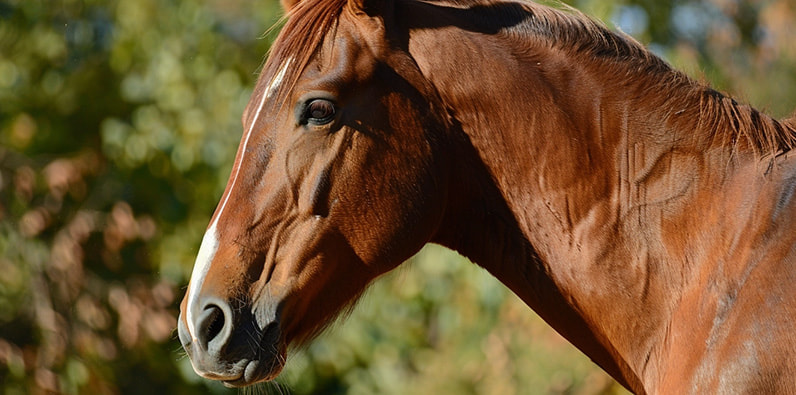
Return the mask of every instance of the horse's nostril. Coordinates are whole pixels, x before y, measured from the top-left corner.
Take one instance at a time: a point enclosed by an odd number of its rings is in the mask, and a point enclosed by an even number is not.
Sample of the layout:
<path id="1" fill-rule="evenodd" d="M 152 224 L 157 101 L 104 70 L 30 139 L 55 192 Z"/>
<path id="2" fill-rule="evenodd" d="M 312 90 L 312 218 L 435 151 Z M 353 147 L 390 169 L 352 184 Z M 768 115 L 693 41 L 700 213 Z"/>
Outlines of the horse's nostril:
<path id="1" fill-rule="evenodd" d="M 222 345 L 227 342 L 223 338 L 227 336 L 229 331 L 225 331 L 226 326 L 231 325 L 231 311 L 229 307 L 218 301 L 213 301 L 205 305 L 199 317 L 197 328 L 197 339 L 202 347 L 207 351 L 211 342 L 215 340 L 222 340 L 219 342 L 214 342 Z"/>
<path id="2" fill-rule="evenodd" d="M 213 310 L 210 324 L 207 330 L 207 335 L 208 341 L 213 339 L 220 333 L 223 328 L 224 324 L 224 317 L 221 309 L 216 306 L 211 306 L 212 311 Z"/>

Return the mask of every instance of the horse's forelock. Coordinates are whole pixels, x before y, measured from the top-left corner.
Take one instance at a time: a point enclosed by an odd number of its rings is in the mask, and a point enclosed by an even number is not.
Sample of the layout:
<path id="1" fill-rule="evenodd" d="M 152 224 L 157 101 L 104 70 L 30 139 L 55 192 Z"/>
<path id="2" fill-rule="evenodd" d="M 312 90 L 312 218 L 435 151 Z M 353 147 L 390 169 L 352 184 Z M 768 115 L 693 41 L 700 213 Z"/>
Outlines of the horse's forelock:
<path id="1" fill-rule="evenodd" d="M 284 73 L 281 77 L 282 83 L 273 91 L 268 93 L 280 102 L 285 99 L 285 95 L 293 89 L 300 76 L 317 52 L 326 37 L 336 26 L 343 8 L 348 0 L 305 0 L 299 2 L 287 12 L 287 20 L 272 48 L 263 70 L 262 74 L 270 79 L 282 72 L 286 62 L 291 61 L 290 67 L 284 69 Z M 260 80 L 257 90 L 264 94 L 269 84 L 268 80 Z"/>

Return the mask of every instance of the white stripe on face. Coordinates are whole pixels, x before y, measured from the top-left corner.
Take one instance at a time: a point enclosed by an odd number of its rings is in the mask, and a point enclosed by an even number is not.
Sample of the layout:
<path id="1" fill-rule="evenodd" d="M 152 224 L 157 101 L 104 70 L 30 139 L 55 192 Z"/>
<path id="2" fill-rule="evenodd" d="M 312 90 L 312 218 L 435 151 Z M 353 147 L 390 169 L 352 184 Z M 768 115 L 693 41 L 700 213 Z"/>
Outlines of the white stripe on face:
<path id="1" fill-rule="evenodd" d="M 188 293 L 189 297 L 186 309 L 186 319 L 189 333 L 192 337 L 192 341 L 197 342 L 195 332 L 194 321 L 193 316 L 194 306 L 198 297 L 198 291 L 206 276 L 210 266 L 210 263 L 215 255 L 218 247 L 218 239 L 216 231 L 216 220 L 207 230 L 202 240 L 200 248 L 194 265 Z"/>
<path id="2" fill-rule="evenodd" d="M 219 243 L 216 226 L 233 190 L 241 169 L 251 135 L 266 101 L 281 84 L 288 68 L 293 61 L 290 57 L 285 63 L 263 93 L 254 116 L 245 136 L 240 152 L 240 159 L 234 172 L 230 187 L 213 221 L 203 237 L 193 269 L 188 292 L 188 300 L 186 308 L 186 318 L 188 330 L 193 342 L 197 342 L 194 320 L 194 312 L 199 296 L 199 291 L 209 270 L 212 261 L 217 251 Z"/>

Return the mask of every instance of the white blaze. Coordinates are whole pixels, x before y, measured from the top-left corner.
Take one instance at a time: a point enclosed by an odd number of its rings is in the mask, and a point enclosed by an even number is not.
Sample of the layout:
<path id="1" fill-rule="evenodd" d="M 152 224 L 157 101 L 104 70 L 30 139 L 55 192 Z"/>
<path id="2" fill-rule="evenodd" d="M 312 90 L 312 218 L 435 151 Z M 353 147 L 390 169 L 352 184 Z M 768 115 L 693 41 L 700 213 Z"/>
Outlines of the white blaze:
<path id="1" fill-rule="evenodd" d="M 218 238 L 216 232 L 216 222 L 215 220 L 207 230 L 202 240 L 201 244 L 194 266 L 188 292 L 189 297 L 186 309 L 186 319 L 189 333 L 195 343 L 196 339 L 193 315 L 194 306 L 198 297 L 198 291 L 206 276 L 213 258 L 217 250 L 218 244 Z"/>
<path id="2" fill-rule="evenodd" d="M 248 143 L 266 100 L 281 84 L 288 68 L 292 62 L 292 57 L 285 62 L 274 78 L 269 84 L 264 92 L 258 105 L 254 116 L 246 133 L 241 150 L 241 156 L 234 173 L 230 187 L 213 221 L 204 235 L 193 269 L 188 292 L 188 300 L 186 308 L 186 319 L 189 333 L 193 341 L 197 341 L 193 315 L 201 287 L 209 270 L 212 261 L 217 251 L 219 243 L 216 226 L 234 188 L 240 172 L 247 149 Z"/>

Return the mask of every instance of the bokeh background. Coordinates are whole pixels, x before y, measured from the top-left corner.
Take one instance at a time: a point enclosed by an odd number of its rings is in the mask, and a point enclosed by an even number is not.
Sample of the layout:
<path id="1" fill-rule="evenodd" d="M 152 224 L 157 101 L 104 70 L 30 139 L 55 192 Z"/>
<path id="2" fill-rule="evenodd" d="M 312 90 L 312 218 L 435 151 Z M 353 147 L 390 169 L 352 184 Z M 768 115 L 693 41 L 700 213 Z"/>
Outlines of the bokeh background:
<path id="1" fill-rule="evenodd" d="M 241 133 L 240 117 L 275 32 L 265 33 L 282 16 L 277 0 L 0 0 L 0 394 L 237 393 L 195 376 L 174 332 L 178 309 L 204 229 L 224 187 Z M 621 388 L 551 330 L 503 286 L 479 268 L 443 248 L 431 247 L 376 283 L 350 316 L 304 350 L 293 353 L 278 383 L 263 386 L 253 392 L 309 394 L 583 394 L 622 393 Z M 788 116 L 796 105 L 796 5 L 793 0 L 577 0 L 568 3 L 632 35 L 680 69 L 777 116 Z"/>

